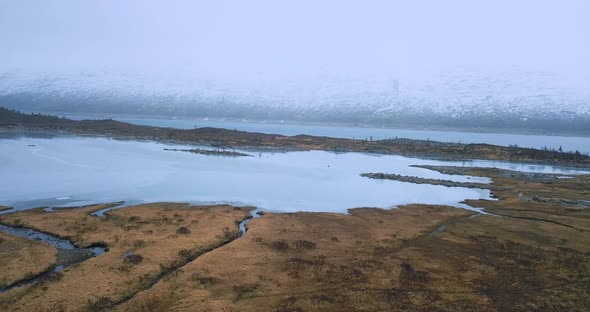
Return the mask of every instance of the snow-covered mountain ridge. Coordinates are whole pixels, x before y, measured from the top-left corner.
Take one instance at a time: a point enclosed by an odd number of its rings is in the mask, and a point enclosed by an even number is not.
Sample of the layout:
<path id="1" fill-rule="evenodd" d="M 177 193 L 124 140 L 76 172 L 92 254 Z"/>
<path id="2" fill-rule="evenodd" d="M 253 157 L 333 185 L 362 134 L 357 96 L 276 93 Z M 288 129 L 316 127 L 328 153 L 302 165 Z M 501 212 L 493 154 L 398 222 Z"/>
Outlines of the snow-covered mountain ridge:
<path id="1" fill-rule="evenodd" d="M 33 74 L 15 71 L 0 73 L 0 105 L 30 111 L 56 112 L 149 114 L 225 118 L 243 118 L 265 120 L 287 120 L 360 123 L 395 126 L 401 124 L 483 127 L 526 128 L 545 130 L 590 131 L 590 89 L 572 85 L 556 76 L 544 73 L 520 73 L 489 75 L 477 75 L 467 72 L 452 72 L 425 79 L 371 77 L 362 79 L 325 77 L 298 80 L 257 78 L 245 81 L 219 81 L 183 75 L 156 75 L 114 72 L 80 72 L 56 74 L 39 73 Z"/>

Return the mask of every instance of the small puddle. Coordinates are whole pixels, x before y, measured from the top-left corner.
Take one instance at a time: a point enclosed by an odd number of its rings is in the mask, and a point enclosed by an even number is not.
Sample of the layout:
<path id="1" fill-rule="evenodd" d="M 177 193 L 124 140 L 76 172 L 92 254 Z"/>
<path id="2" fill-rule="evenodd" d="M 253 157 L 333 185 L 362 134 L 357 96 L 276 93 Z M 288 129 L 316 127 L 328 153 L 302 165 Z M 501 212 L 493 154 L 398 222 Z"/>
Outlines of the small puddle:
<path id="1" fill-rule="evenodd" d="M 58 250 L 58 254 L 57 261 L 53 268 L 32 278 L 26 279 L 4 288 L 0 287 L 0 293 L 22 286 L 50 278 L 57 273 L 61 272 L 68 267 L 104 253 L 107 251 L 105 247 L 95 246 L 88 248 L 78 248 L 68 240 L 60 238 L 56 236 L 41 232 L 32 229 L 21 227 L 14 227 L 0 224 L 0 231 L 12 235 L 34 241 L 42 241 L 54 247 Z"/>
<path id="2" fill-rule="evenodd" d="M 431 233 L 431 236 L 435 236 L 440 233 L 446 230 L 447 228 L 447 226 L 446 225 L 442 225 L 440 226 Z"/>

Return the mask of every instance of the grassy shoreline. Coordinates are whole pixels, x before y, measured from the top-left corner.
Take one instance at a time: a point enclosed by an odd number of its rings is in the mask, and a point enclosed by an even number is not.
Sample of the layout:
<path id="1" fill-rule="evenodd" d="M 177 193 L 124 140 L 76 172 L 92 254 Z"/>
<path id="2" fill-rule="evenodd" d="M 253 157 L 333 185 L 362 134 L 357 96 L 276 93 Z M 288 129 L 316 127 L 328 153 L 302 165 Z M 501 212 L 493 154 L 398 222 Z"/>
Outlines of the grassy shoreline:
<path id="1" fill-rule="evenodd" d="M 86 119 L 106 119 L 115 115 L 119 118 L 132 119 L 147 119 L 167 121 L 176 120 L 188 120 L 193 121 L 198 124 L 203 121 L 208 122 L 242 122 L 256 124 L 274 124 L 304 126 L 321 127 L 363 128 L 400 130 L 435 131 L 447 132 L 445 131 L 488 134 L 509 134 L 532 135 L 573 137 L 590 137 L 590 132 L 586 131 L 549 130 L 532 128 L 518 128 L 471 126 L 458 126 L 426 125 L 422 124 L 397 122 L 394 124 L 377 124 L 362 122 L 337 122 L 292 120 L 288 119 L 267 120 L 249 119 L 245 121 L 241 118 L 222 118 L 208 117 L 207 119 L 197 116 L 178 116 L 177 114 L 167 115 L 154 114 L 114 113 L 107 114 L 103 113 L 81 113 L 60 111 L 38 110 L 20 110 L 26 114 L 39 113 L 47 115 L 64 116 L 72 116 L 68 118 L 77 120 Z"/>
<path id="2" fill-rule="evenodd" d="M 590 168 L 590 157 L 581 153 L 571 153 L 516 147 L 506 147 L 487 144 L 473 144 L 445 143 L 425 140 L 393 139 L 375 141 L 357 140 L 304 135 L 290 136 L 239 131 L 215 128 L 178 129 L 136 125 L 112 120 L 89 120 L 77 121 L 51 116 L 36 114 L 29 115 L 0 108 L 0 129 L 19 131 L 52 131 L 85 136 L 101 136 L 119 139 L 144 140 L 200 145 L 230 149 L 255 149 L 264 150 L 268 149 L 287 150 L 320 150 L 338 152 L 359 152 L 457 160 L 475 159 L 538 163 L 586 168 Z"/>
<path id="3" fill-rule="evenodd" d="M 0 232 L 0 262 L 2 265 L 0 272 L 0 289 L 7 288 L 23 280 L 27 280 L 51 269 L 57 261 L 58 255 L 57 249 L 43 242 L 32 241 L 2 232 Z"/>

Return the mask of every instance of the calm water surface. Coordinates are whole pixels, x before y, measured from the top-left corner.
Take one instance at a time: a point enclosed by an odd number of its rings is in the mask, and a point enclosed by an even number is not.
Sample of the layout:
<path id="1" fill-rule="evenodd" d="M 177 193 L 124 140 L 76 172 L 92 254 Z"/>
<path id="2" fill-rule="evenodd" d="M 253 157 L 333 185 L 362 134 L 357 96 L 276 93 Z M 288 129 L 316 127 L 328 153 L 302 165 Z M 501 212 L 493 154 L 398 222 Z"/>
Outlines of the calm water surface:
<path id="1" fill-rule="evenodd" d="M 225 203 L 253 205 L 269 211 L 314 211 L 345 212 L 350 207 L 381 207 L 386 208 L 409 203 L 443 204 L 459 206 L 464 199 L 488 199 L 490 194 L 488 190 L 413 184 L 387 180 L 376 180 L 360 177 L 362 172 L 382 172 L 459 181 L 490 182 L 485 178 L 445 175 L 432 171 L 408 166 L 417 164 L 473 166 L 492 166 L 520 171 L 572 174 L 576 171 L 558 167 L 483 161 L 449 162 L 394 156 L 383 156 L 355 153 L 339 154 L 319 151 L 278 153 L 249 153 L 255 156 L 233 158 L 201 155 L 182 152 L 164 151 L 164 148 L 191 148 L 183 145 L 167 145 L 151 142 L 120 141 L 111 139 L 70 137 L 40 138 L 21 137 L 13 139 L 0 139 L 0 204 L 15 206 L 16 210 L 42 206 L 64 206 L 127 200 L 151 202 L 164 201 L 203 203 Z"/>

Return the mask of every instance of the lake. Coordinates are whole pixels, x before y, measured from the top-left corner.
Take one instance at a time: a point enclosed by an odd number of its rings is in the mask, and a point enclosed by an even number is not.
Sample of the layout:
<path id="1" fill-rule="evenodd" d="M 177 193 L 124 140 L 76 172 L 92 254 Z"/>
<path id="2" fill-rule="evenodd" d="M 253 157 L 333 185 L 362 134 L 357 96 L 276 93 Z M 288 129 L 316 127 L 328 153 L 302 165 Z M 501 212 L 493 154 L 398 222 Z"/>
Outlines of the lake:
<path id="1" fill-rule="evenodd" d="M 305 211 L 346 212 L 349 207 L 380 207 L 387 208 L 410 203 L 441 204 L 466 207 L 459 203 L 465 199 L 490 199 L 488 190 L 415 184 L 386 180 L 376 180 L 360 177 L 361 172 L 382 172 L 458 181 L 489 182 L 487 178 L 445 175 L 425 169 L 410 167 L 415 164 L 495 167 L 523 171 L 574 174 L 575 170 L 550 166 L 484 161 L 450 162 L 386 155 L 375 155 L 356 153 L 333 153 L 320 151 L 273 153 L 251 153 L 255 157 L 230 157 L 208 156 L 183 152 L 164 151 L 164 148 L 194 148 L 194 146 L 169 145 L 153 142 L 122 141 L 110 139 L 67 136 L 50 138 L 26 137 L 0 139 L 0 204 L 13 206 L 18 210 L 41 206 L 69 206 L 103 202 L 124 201 L 149 202 L 163 201 L 188 202 L 199 204 L 222 203 L 256 206 L 264 210 L 282 212 Z"/>

